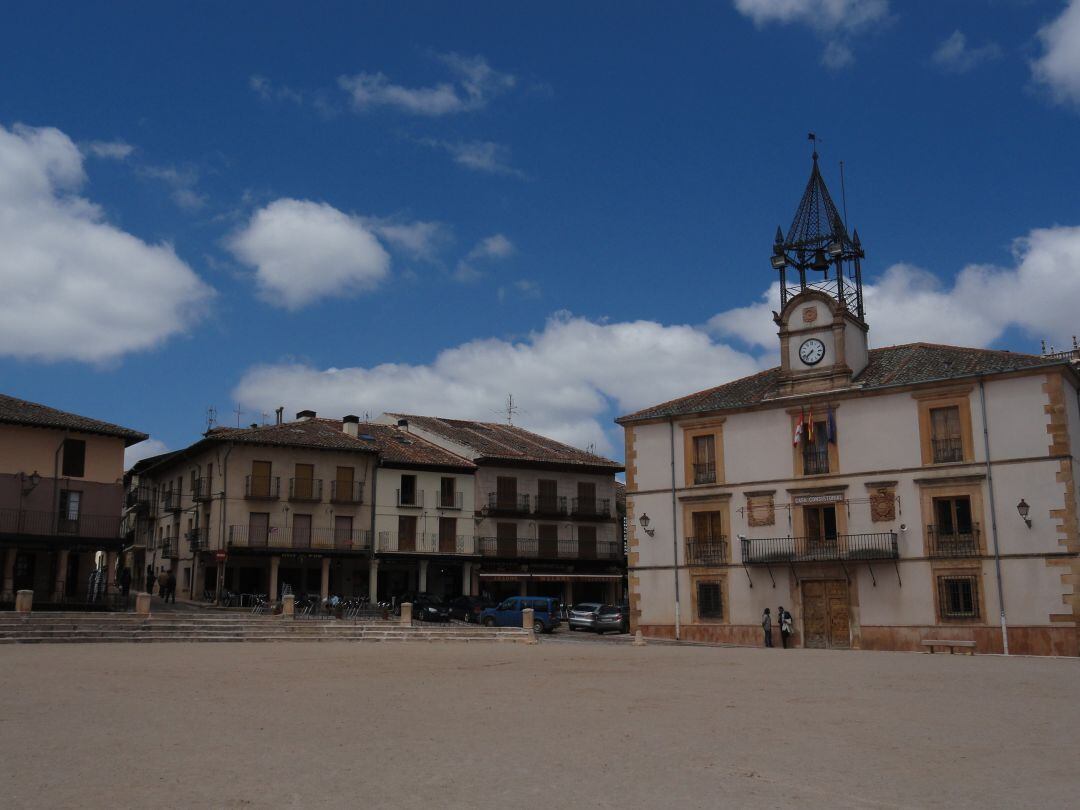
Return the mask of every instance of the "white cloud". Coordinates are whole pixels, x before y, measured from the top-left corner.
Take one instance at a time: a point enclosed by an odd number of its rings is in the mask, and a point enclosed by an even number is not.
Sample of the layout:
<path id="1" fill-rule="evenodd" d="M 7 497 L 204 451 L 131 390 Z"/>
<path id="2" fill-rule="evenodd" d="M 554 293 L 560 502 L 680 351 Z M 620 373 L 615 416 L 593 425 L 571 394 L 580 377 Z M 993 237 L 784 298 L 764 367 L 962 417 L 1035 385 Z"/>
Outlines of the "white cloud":
<path id="1" fill-rule="evenodd" d="M 84 153 L 93 157 L 105 159 L 123 160 L 130 156 L 134 151 L 134 147 L 126 142 L 120 141 L 94 141 L 84 144 Z"/>
<path id="2" fill-rule="evenodd" d="M 135 444 L 125 449 L 124 458 L 124 469 L 128 470 L 135 464 L 141 460 L 167 452 L 168 448 L 164 442 L 151 438 Z"/>
<path id="3" fill-rule="evenodd" d="M 979 47 L 968 47 L 966 35 L 957 29 L 936 48 L 931 60 L 937 65 L 948 72 L 959 73 L 967 73 L 984 63 L 1001 57 L 1001 48 L 994 42 L 989 42 Z"/>
<path id="4" fill-rule="evenodd" d="M 323 297 L 352 295 L 372 290 L 389 275 L 390 257 L 363 218 L 346 214 L 325 203 L 281 198 L 256 211 L 246 225 L 227 240 L 227 247 L 239 261 L 254 268 L 260 294 L 268 303 L 296 310 Z"/>
<path id="5" fill-rule="evenodd" d="M 199 180 L 199 173 L 192 167 L 179 168 L 172 166 L 163 166 L 145 165 L 138 168 L 138 173 L 144 177 L 164 183 L 171 189 L 171 197 L 176 205 L 185 211 L 194 211 L 203 207 L 208 199 L 195 189 Z"/>
<path id="6" fill-rule="evenodd" d="M 864 285 L 865 306 L 873 345 L 878 346 L 923 341 L 978 347 L 991 346 L 1010 327 L 1020 328 L 1033 338 L 1064 343 L 1077 329 L 1076 302 L 1080 300 L 1080 227 L 1056 227 L 1035 230 L 1014 244 L 1016 263 L 1012 268 L 975 265 L 965 266 L 949 286 L 927 271 L 908 264 L 894 264 L 874 283 Z M 759 303 L 722 312 L 709 321 L 710 328 L 721 337 L 736 337 L 769 349 L 776 345 L 776 329 L 771 319 L 771 310 L 779 308 L 779 286 L 774 284 Z"/>
<path id="7" fill-rule="evenodd" d="M 497 291 L 497 298 L 500 303 L 504 303 L 511 294 L 513 294 L 522 299 L 537 299 L 541 297 L 541 287 L 537 282 L 527 279 L 518 279 L 508 286 L 500 286 Z"/>
<path id="8" fill-rule="evenodd" d="M 851 36 L 874 26 L 887 24 L 890 18 L 888 0 L 734 0 L 735 9 L 761 27 L 771 24 L 802 24 L 808 26 L 827 42 L 822 55 L 822 64 L 832 69 L 838 69 L 853 63 L 854 57 L 848 42 Z"/>
<path id="9" fill-rule="evenodd" d="M 1048 86 L 1058 102 L 1080 104 L 1080 0 L 1071 0 L 1064 11 L 1052 22 L 1039 30 L 1038 35 L 1044 50 L 1042 56 L 1032 63 L 1032 70 L 1036 80 Z"/>
<path id="10" fill-rule="evenodd" d="M 524 174 L 510 164 L 510 147 L 489 141 L 458 141 L 454 142 L 432 139 L 423 139 L 420 143 L 448 152 L 455 163 L 473 170 L 493 174 L 524 178 Z"/>
<path id="11" fill-rule="evenodd" d="M 408 87 L 394 83 L 382 72 L 362 72 L 351 76 L 343 75 L 338 78 L 338 85 L 349 94 L 353 107 L 360 112 L 379 107 L 389 107 L 406 113 L 433 117 L 482 109 L 491 99 L 513 87 L 516 80 L 511 74 L 495 71 L 482 56 L 467 56 L 451 53 L 436 56 L 453 74 L 452 80 L 425 87 Z"/>
<path id="12" fill-rule="evenodd" d="M 411 258 L 432 262 L 437 261 L 439 252 L 453 239 L 450 227 L 435 221 L 410 221 L 372 217 L 366 217 L 361 220 L 378 236 L 393 248 Z"/>
<path id="13" fill-rule="evenodd" d="M 476 263 L 481 263 L 506 259 L 513 255 L 516 251 L 512 242 L 502 234 L 495 234 L 479 241 L 458 264 L 454 274 L 455 279 L 462 282 L 469 282 L 477 280 L 484 274 L 476 267 Z"/>
<path id="14" fill-rule="evenodd" d="M 611 403 L 622 413 L 756 371 L 758 367 L 754 358 L 713 341 L 704 331 L 688 326 L 666 326 L 650 321 L 603 323 L 561 313 L 550 318 L 544 329 L 518 341 L 494 339 L 472 341 L 441 352 L 427 365 L 385 364 L 369 367 L 319 369 L 303 365 L 268 365 L 250 369 L 235 387 L 234 396 L 249 409 L 271 410 L 284 403 L 288 412 L 308 407 L 329 415 L 396 410 L 493 421 L 508 392 L 512 393 L 523 409 L 515 423 L 580 447 L 595 441 L 599 453 L 616 454 L 608 413 Z"/>
<path id="15" fill-rule="evenodd" d="M 265 76 L 255 74 L 249 77 L 249 88 L 264 101 L 284 100 L 299 104 L 304 102 L 303 94 L 285 85 L 275 85 Z"/>
<path id="16" fill-rule="evenodd" d="M 129 352 L 151 348 L 189 327 L 213 293 L 167 244 L 151 245 L 106 222 L 100 207 L 77 193 L 86 181 L 82 155 L 73 141 L 59 129 L 15 126 L 10 130 L 0 126 L 0 317 L 0 355 L 41 360 L 109 361 Z"/>

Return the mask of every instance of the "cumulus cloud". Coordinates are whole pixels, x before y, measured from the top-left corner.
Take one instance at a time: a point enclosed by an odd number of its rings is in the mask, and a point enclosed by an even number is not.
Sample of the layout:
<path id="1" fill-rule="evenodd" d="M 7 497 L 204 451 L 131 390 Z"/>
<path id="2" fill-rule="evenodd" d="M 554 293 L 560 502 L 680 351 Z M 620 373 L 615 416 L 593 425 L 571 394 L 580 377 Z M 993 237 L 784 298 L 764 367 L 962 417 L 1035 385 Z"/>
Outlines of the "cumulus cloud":
<path id="1" fill-rule="evenodd" d="M 138 462 L 144 459 L 164 453 L 168 452 L 168 448 L 164 442 L 151 438 L 135 444 L 125 449 L 124 458 L 124 469 L 128 470 Z"/>
<path id="2" fill-rule="evenodd" d="M 925 270 L 908 264 L 894 264 L 877 280 L 864 286 L 865 303 L 873 344 L 879 346 L 920 341 L 979 347 L 991 346 L 1010 326 L 1019 328 L 1034 338 L 1063 343 L 1076 331 L 1076 302 L 1080 300 L 1080 227 L 1056 227 L 1035 230 L 1014 244 L 1015 266 L 1008 268 L 972 264 L 962 269 L 950 285 Z M 771 320 L 771 311 L 779 307 L 779 288 L 774 283 L 758 303 L 720 313 L 708 323 L 716 335 L 739 338 L 769 349 L 776 344 L 776 329 Z"/>
<path id="3" fill-rule="evenodd" d="M 393 82 L 381 72 L 339 76 L 338 84 L 349 96 L 353 107 L 358 111 L 366 111 L 380 107 L 390 108 L 410 114 L 433 117 L 477 110 L 484 107 L 495 97 L 514 87 L 516 80 L 513 75 L 494 70 L 482 56 L 466 56 L 455 53 L 435 55 L 452 73 L 452 79 L 431 86 L 409 87 Z"/>
<path id="4" fill-rule="evenodd" d="M 1033 75 L 1037 81 L 1046 85 L 1059 102 L 1080 105 L 1080 0 L 1071 0 L 1064 11 L 1053 21 L 1039 30 L 1038 36 L 1043 48 L 1043 54 L 1032 63 Z"/>
<path id="5" fill-rule="evenodd" d="M 123 160 L 130 156 L 134 151 L 134 147 L 126 142 L 120 141 L 93 141 L 85 144 L 83 148 L 86 155 L 97 158 L 119 160 Z"/>
<path id="6" fill-rule="evenodd" d="M 491 174 L 524 178 L 524 174 L 511 165 L 509 147 L 491 141 L 448 141 L 433 139 L 423 139 L 419 143 L 448 152 L 455 163 L 469 169 Z"/>
<path id="7" fill-rule="evenodd" d="M 826 43 L 822 56 L 822 64 L 832 69 L 839 69 L 852 63 L 854 59 L 849 43 L 851 36 L 874 26 L 886 24 L 889 20 L 889 0 L 734 0 L 735 9 L 761 27 L 771 24 L 803 24 L 814 30 Z"/>
<path id="8" fill-rule="evenodd" d="M 192 167 L 178 168 L 174 166 L 166 166 L 144 165 L 137 169 L 138 174 L 146 178 L 164 183 L 171 190 L 170 195 L 174 203 L 180 208 L 186 211 L 194 211 L 200 209 L 206 204 L 207 198 L 196 189 L 199 179 L 199 173 Z"/>
<path id="9" fill-rule="evenodd" d="M 495 234 L 479 241 L 458 264 L 454 274 L 456 280 L 466 282 L 478 280 L 483 274 L 475 265 L 482 263 L 506 259 L 514 254 L 516 250 L 512 242 L 502 234 Z"/>
<path id="10" fill-rule="evenodd" d="M 305 365 L 286 364 L 261 366 L 249 370 L 235 387 L 234 396 L 248 408 L 268 410 L 283 404 L 289 412 L 309 407 L 330 415 L 394 410 L 493 421 L 508 392 L 521 402 L 522 412 L 515 423 L 580 447 L 595 443 L 599 453 L 616 453 L 609 422 L 610 405 L 626 412 L 758 370 L 753 357 L 715 342 L 704 331 L 688 326 L 667 326 L 649 321 L 602 323 L 560 312 L 547 321 L 544 329 L 518 341 L 492 339 L 471 341 L 440 352 L 429 365 L 385 364 L 369 367 L 319 369 Z"/>
<path id="11" fill-rule="evenodd" d="M 957 29 L 935 49 L 932 60 L 935 64 L 947 72 L 960 73 L 967 73 L 984 63 L 998 59 L 1002 54 L 1001 49 L 996 43 L 990 42 L 978 47 L 970 47 L 967 42 L 966 35 Z"/>
<path id="12" fill-rule="evenodd" d="M 394 219 L 367 217 L 362 220 L 376 235 L 393 248 L 410 258 L 433 262 L 437 261 L 440 252 L 453 238 L 451 229 L 443 223 L 432 221 L 405 221 Z"/>
<path id="13" fill-rule="evenodd" d="M 239 261 L 253 268 L 261 297 L 269 303 L 293 310 L 301 308 L 321 298 L 355 295 L 375 288 L 389 275 L 390 257 L 363 218 L 349 215 L 325 203 L 283 198 L 274 201 L 254 213 L 248 223 L 227 240 L 226 246 Z"/>
<path id="14" fill-rule="evenodd" d="M 10 130 L 0 126 L 0 317 L 0 355 L 41 360 L 109 361 L 129 352 L 151 348 L 188 328 L 213 293 L 167 244 L 151 245 L 108 223 L 99 207 L 77 193 L 86 181 L 81 151 L 69 137 L 56 128 L 33 128 L 16 125 Z"/>

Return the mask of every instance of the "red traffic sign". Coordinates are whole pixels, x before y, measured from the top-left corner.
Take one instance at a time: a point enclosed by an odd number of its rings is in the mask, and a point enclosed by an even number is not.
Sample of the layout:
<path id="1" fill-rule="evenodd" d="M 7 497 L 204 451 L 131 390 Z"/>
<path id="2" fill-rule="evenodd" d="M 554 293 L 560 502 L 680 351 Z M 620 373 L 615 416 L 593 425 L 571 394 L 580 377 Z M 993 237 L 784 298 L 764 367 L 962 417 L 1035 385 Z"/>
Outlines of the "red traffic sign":
<path id="1" fill-rule="evenodd" d="M 227 554 L 226 550 L 215 550 L 215 562 L 225 562 L 227 558 Z"/>

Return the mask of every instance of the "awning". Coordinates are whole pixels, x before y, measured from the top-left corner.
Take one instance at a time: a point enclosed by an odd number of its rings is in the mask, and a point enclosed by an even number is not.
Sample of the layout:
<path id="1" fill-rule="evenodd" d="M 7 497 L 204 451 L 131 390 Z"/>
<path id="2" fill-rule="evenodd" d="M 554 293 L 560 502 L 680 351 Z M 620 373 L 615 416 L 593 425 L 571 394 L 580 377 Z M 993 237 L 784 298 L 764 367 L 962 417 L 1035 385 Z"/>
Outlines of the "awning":
<path id="1" fill-rule="evenodd" d="M 615 581 L 623 579 L 621 574 L 580 573 L 517 573 L 495 572 L 489 573 L 479 572 L 478 577 L 487 581 L 506 582 L 536 581 L 541 582 L 590 581 L 597 582 Z"/>

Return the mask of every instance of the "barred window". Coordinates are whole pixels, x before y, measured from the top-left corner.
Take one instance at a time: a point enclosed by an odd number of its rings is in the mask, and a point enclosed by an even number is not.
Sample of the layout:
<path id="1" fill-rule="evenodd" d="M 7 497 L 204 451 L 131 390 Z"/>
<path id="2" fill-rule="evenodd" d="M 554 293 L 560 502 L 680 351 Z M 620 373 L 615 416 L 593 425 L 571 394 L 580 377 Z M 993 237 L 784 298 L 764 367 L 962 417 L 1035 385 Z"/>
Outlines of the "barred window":
<path id="1" fill-rule="evenodd" d="M 944 576 L 938 578 L 939 594 L 939 611 L 942 619 L 968 619 L 979 618 L 978 578 L 974 576 Z"/>
<path id="2" fill-rule="evenodd" d="M 723 609 L 721 587 L 720 582 L 697 582 L 697 603 L 699 619 L 707 619 L 716 620 L 723 619 Z"/>

